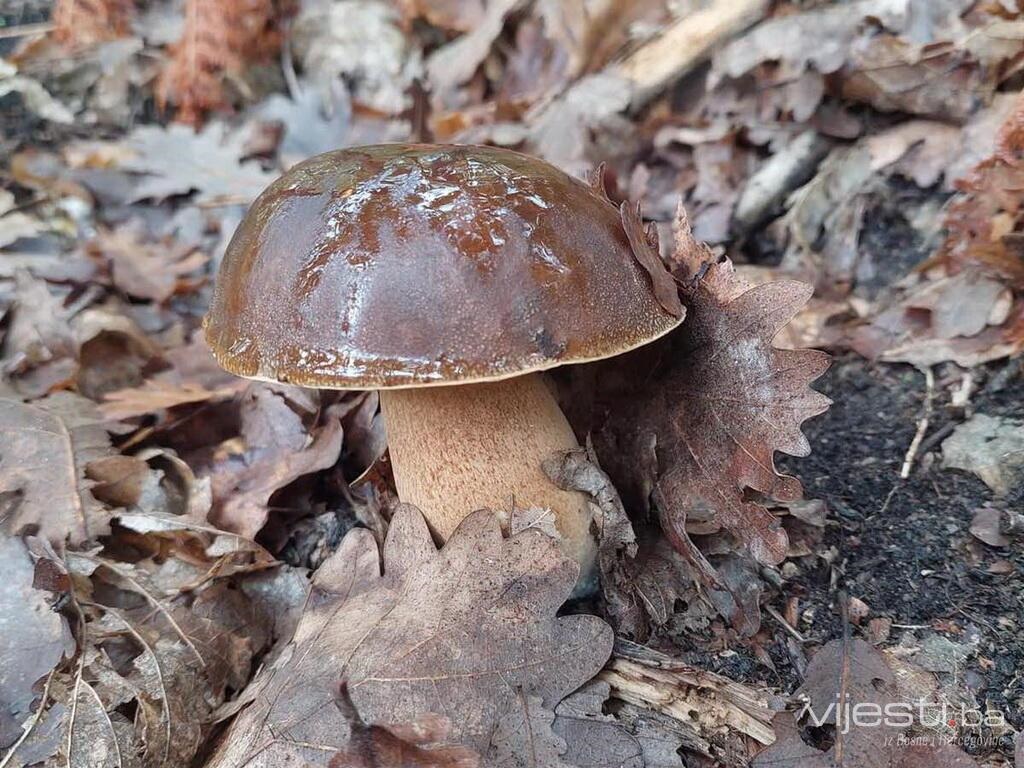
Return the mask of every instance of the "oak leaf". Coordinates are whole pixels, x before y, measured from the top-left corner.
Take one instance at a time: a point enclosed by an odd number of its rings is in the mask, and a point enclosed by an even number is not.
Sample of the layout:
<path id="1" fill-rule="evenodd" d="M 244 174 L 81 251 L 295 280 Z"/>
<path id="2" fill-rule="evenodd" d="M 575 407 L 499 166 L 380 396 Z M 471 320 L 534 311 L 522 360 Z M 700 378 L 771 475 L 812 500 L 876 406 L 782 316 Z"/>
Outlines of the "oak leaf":
<path id="1" fill-rule="evenodd" d="M 335 694 L 335 704 L 349 725 L 351 732 L 348 746 L 334 755 L 327 768 L 374 768 L 378 766 L 400 766 L 404 768 L 479 768 L 480 756 L 462 746 L 431 748 L 429 744 L 445 739 L 452 726 L 447 719 L 429 715 L 413 723 L 384 726 L 364 723 L 351 699 L 346 682 L 342 680 Z"/>
<path id="2" fill-rule="evenodd" d="M 315 393 L 286 385 L 252 383 L 241 401 L 241 451 L 233 447 L 240 441 L 228 440 L 226 455 L 209 468 L 214 499 L 211 521 L 220 528 L 254 539 L 268 519 L 270 498 L 278 491 L 302 476 L 330 468 L 339 460 L 342 448 L 343 430 L 338 405 L 326 408 L 321 422 L 309 425 L 307 421 L 316 420 L 318 404 Z"/>
<path id="3" fill-rule="evenodd" d="M 716 260 L 707 247 L 695 241 L 681 207 L 676 224 L 675 271 L 680 280 L 688 318 L 657 354 L 663 357 L 631 404 L 612 413 L 600 436 L 607 453 L 617 444 L 621 458 L 615 459 L 621 477 L 625 461 L 649 467 L 655 477 L 646 479 L 626 478 L 624 485 L 649 487 L 658 504 L 663 530 L 682 553 L 687 551 L 687 519 L 698 520 L 726 529 L 761 563 L 777 563 L 786 556 L 786 534 L 765 507 L 747 497 L 748 490 L 783 501 L 801 497 L 801 486 L 795 478 L 778 474 L 773 464 L 776 450 L 800 457 L 811 450 L 799 427 L 803 421 L 824 411 L 831 401 L 807 386 L 827 369 L 829 356 L 820 351 L 775 349 L 771 340 L 810 297 L 810 286 L 781 280 L 752 288 L 736 275 L 730 262 Z M 645 460 L 652 447 L 657 461 Z"/>
<path id="4" fill-rule="evenodd" d="M 284 764 L 327 765 L 333 753 L 351 748 L 352 727 L 332 703 L 334 680 L 345 679 L 355 707 L 367 723 L 412 722 L 431 712 L 447 718 L 452 725 L 449 741 L 484 755 L 496 748 L 502 722 L 518 702 L 536 696 L 548 711 L 599 670 L 611 652 L 612 632 L 599 618 L 583 615 L 555 616 L 576 581 L 578 567 L 562 555 L 557 543 L 533 527 L 504 540 L 497 518 L 486 509 L 467 517 L 439 552 L 419 511 L 404 504 L 395 513 L 383 547 L 383 574 L 377 546 L 369 530 L 350 531 L 339 549 L 316 573 L 305 611 L 292 640 L 273 667 L 265 671 L 251 687 L 251 703 L 237 718 L 208 768 L 275 766 Z"/>
<path id="5" fill-rule="evenodd" d="M 148 175 L 134 187 L 133 201 L 151 198 L 161 200 L 173 196 L 198 192 L 193 202 L 213 204 L 249 203 L 273 180 L 274 175 L 263 171 L 255 161 L 245 160 L 245 132 L 230 132 L 224 123 L 210 123 L 200 132 L 194 132 L 190 127 L 176 124 L 165 127 L 146 125 L 137 127 L 124 142 L 136 155 L 120 165 L 122 169 Z"/>
<path id="6" fill-rule="evenodd" d="M 798 693 L 814 716 L 805 725 L 834 725 L 834 742 L 826 753 L 804 742 L 794 713 L 782 712 L 773 718 L 772 725 L 776 731 L 777 741 L 751 761 L 754 768 L 838 768 L 842 766 L 857 766 L 861 768 L 912 768 L 938 765 L 950 768 L 967 768 L 977 765 L 974 760 L 951 743 L 945 743 L 937 734 L 931 742 L 903 737 L 907 728 L 898 718 L 882 718 L 876 723 L 848 722 L 851 707 L 874 706 L 877 712 L 889 711 L 889 707 L 901 702 L 897 675 L 883 654 L 865 641 L 846 636 L 830 642 L 820 649 L 808 665 L 805 681 Z M 915 705 L 904 702 L 908 708 Z"/>
<path id="7" fill-rule="evenodd" d="M 108 263 L 113 285 L 133 297 L 160 303 L 164 302 L 186 285 L 185 277 L 204 266 L 207 260 L 206 256 L 190 247 L 176 246 L 170 243 L 146 242 L 138 228 L 127 224 L 112 230 L 102 230 L 87 246 L 89 253 L 99 261 Z"/>
<path id="8" fill-rule="evenodd" d="M 30 404 L 0 398 L 0 499 L 4 500 L 4 513 L 0 518 L 0 532 L 8 535 L 31 531 L 48 540 L 59 550 L 66 540 L 75 546 L 107 530 L 110 515 L 91 493 L 86 474 L 88 463 L 112 454 L 108 430 L 113 429 L 92 401 L 68 392 L 60 392 Z"/>

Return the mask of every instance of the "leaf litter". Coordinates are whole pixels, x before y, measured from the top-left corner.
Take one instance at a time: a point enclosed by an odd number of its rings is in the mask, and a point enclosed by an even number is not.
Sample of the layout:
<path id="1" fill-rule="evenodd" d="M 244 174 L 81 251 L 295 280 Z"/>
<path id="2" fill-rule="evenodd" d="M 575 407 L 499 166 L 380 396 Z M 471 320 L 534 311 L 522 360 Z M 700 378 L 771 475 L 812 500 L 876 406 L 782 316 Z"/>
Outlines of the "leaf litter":
<path id="1" fill-rule="evenodd" d="M 321 765 L 616 765 L 745 764 L 874 764 L 870 737 L 848 736 L 845 756 L 782 710 L 786 689 L 828 698 L 847 659 L 862 698 L 877 697 L 864 681 L 916 680 L 929 696 L 969 697 L 1001 662 L 967 653 L 949 673 L 915 657 L 968 629 L 932 612 L 923 639 L 891 625 L 902 611 L 868 595 L 852 632 L 894 647 L 874 650 L 855 637 L 836 651 L 835 590 L 855 577 L 844 572 L 851 495 L 802 502 L 800 482 L 776 467 L 776 452 L 803 457 L 810 448 L 800 426 L 828 405 L 810 386 L 827 365 L 814 346 L 935 369 L 940 410 L 923 423 L 909 483 L 978 474 L 999 492 L 973 498 L 952 551 L 994 580 L 1019 577 L 1016 445 L 1020 414 L 992 410 L 990 392 L 1015 391 L 1013 359 L 1021 351 L 1020 140 L 1021 10 L 1011 2 L 706 3 L 538 2 L 191 1 L 57 0 L 52 37 L 27 33 L 0 70 L 11 115 L 9 174 L 0 193 L 3 437 L 0 449 L 0 518 L 5 556 L 35 571 L 10 587 L 30 598 L 8 612 L 47 638 L 46 655 L 20 656 L 0 688 L 5 705 L 0 762 L 21 765 L 162 765 L 230 759 L 221 724 L 255 748 L 269 743 L 254 717 L 266 708 L 277 748 Z M 671 337 L 621 359 L 555 373 L 565 410 L 588 450 L 550 458 L 551 479 L 591 498 L 599 547 L 600 593 L 555 615 L 568 590 L 544 510 L 523 510 L 511 539 L 501 539 L 478 514 L 465 537 L 438 550 L 409 508 L 396 507 L 376 398 L 243 383 L 217 369 L 198 331 L 219 257 L 246 205 L 287 166 L 323 149 L 397 139 L 495 143 L 539 155 L 582 177 L 605 163 L 603 182 L 643 267 L 656 276 L 658 251 L 676 280 L 657 286 L 661 304 L 688 317 Z M 549 674 L 471 689 L 478 718 L 462 716 L 470 703 L 409 682 L 377 681 L 370 673 L 433 620 L 455 620 L 455 651 L 479 628 L 468 616 L 500 582 L 469 555 L 481 540 L 521 576 L 494 606 L 527 606 L 545 628 L 570 622 L 617 632 L 615 653 L 592 641 L 583 654 L 549 662 Z M 346 664 L 315 665 L 335 644 L 309 636 L 334 603 L 343 616 L 394 600 L 408 620 L 359 647 Z M 956 745 L 919 744 L 888 755 L 889 765 L 996 765 L 1011 754 L 1007 733 L 989 729 L 969 759 Z M 1001 638 L 1010 618 L 957 603 L 948 610 L 974 615 Z M 851 476 L 864 471 L 834 457 L 834 437 L 813 429 L 812 442 Z M 520 625 L 494 634 L 489 649 L 524 648 Z M 265 695 L 317 699 L 312 720 Z M 999 419 L 996 438 L 958 447 L 988 417 Z M 895 485 L 876 509 L 906 503 Z M 564 638 L 542 634 L 533 644 L 559 650 Z M 820 479 L 783 460 L 820 493 Z M 832 377 L 855 376 L 846 358 Z M 993 700 L 1013 700 L 1012 680 Z M 439 650 L 426 664 L 454 661 Z M 336 580 L 359 587 L 345 597 Z"/>

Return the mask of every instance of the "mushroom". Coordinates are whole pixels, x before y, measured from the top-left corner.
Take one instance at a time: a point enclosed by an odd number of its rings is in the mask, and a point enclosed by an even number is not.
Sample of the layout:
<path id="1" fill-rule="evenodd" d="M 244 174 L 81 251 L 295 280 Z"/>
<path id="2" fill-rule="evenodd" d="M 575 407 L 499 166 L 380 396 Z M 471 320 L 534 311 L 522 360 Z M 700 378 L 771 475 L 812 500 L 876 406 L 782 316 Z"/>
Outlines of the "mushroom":
<path id="1" fill-rule="evenodd" d="M 614 207 L 600 186 L 588 185 L 535 158 L 507 150 L 475 146 L 379 145 L 328 152 L 295 166 L 261 193 L 236 231 L 223 259 L 205 326 L 209 346 L 224 369 L 241 376 L 318 388 L 379 390 L 395 482 L 401 500 L 418 506 L 437 536 L 445 540 L 468 513 L 486 506 L 507 517 L 515 509 L 550 509 L 567 552 L 587 570 L 595 558 L 589 506 L 582 493 L 558 489 L 542 472 L 542 460 L 579 444 L 541 372 L 555 367 L 610 357 L 651 342 L 680 324 L 683 313 L 675 286 L 641 227 L 637 209 Z"/>

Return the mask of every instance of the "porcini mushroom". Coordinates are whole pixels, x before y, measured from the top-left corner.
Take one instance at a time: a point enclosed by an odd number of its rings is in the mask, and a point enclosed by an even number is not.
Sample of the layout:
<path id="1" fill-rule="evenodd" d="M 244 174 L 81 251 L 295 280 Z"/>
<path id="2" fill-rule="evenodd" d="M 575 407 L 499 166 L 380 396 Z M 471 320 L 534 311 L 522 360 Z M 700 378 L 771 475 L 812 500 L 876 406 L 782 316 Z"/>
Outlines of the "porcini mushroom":
<path id="1" fill-rule="evenodd" d="M 237 375 L 319 388 L 380 390 L 394 477 L 401 500 L 419 506 L 435 533 L 445 540 L 468 513 L 485 506 L 506 515 L 514 508 L 550 508 L 568 553 L 587 568 L 594 557 L 588 506 L 582 494 L 557 489 L 543 473 L 541 463 L 556 451 L 578 447 L 577 439 L 540 373 L 553 367 L 611 357 L 652 341 L 674 328 L 684 315 L 673 282 L 641 228 L 636 209 L 615 207 L 600 188 L 580 182 L 541 160 L 507 150 L 473 146 L 381 145 L 329 152 L 300 163 L 276 181 L 253 203 L 223 257 L 206 326 L 207 341 L 221 365 Z"/>

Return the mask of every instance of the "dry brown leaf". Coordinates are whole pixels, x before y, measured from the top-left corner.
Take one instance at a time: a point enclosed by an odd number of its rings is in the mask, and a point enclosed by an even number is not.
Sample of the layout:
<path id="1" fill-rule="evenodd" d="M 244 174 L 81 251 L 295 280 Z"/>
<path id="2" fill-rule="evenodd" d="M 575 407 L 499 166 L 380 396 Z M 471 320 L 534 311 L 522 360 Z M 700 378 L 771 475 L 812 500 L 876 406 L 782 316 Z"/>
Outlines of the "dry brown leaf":
<path id="1" fill-rule="evenodd" d="M 266 523 L 269 512 L 268 503 L 273 494 L 299 477 L 332 467 L 341 455 L 343 432 L 337 406 L 328 408 L 320 424 L 309 427 L 296 409 L 301 409 L 304 392 L 298 388 L 253 383 L 243 399 L 241 429 L 242 447 L 240 451 L 230 446 L 227 457 L 210 468 L 214 498 L 211 520 L 218 527 L 253 539 Z M 307 407 L 307 419 L 311 412 Z"/>
<path id="2" fill-rule="evenodd" d="M 603 712 L 610 695 L 610 684 L 600 680 L 592 680 L 560 703 L 556 708 L 552 731 L 565 741 L 567 748 L 563 757 L 571 766 L 615 766 L 619 768 L 657 768 L 646 760 L 643 747 L 637 738 L 630 734 L 616 718 Z"/>
<path id="3" fill-rule="evenodd" d="M 977 768 L 978 764 L 974 759 L 956 746 L 936 741 L 931 744 L 909 745 L 903 748 L 899 756 L 899 762 L 895 764 L 894 768 L 967 768 Z"/>
<path id="4" fill-rule="evenodd" d="M 93 496 L 86 475 L 88 463 L 112 454 L 108 430 L 114 428 L 91 401 L 68 392 L 60 392 L 29 405 L 10 400 L 0 400 L 0 489 L 5 500 L 6 511 L 0 522 L 4 535 L 33 532 L 48 540 L 60 551 L 66 542 L 77 546 L 107 530 L 109 514 Z"/>
<path id="5" fill-rule="evenodd" d="M 1024 96 L 1018 96 L 1016 109 L 1012 110 L 995 137 L 994 151 L 954 185 L 960 192 L 947 207 L 944 226 L 948 234 L 932 258 L 918 268 L 919 278 L 899 292 L 888 304 L 876 310 L 869 321 L 849 331 L 849 345 L 862 355 L 891 362 L 907 362 L 923 367 L 951 360 L 967 368 L 1017 353 L 1024 348 L 1024 304 L 1019 295 L 1024 286 L 1024 261 L 1021 257 L 1024 232 Z"/>
<path id="6" fill-rule="evenodd" d="M 1016 106 L 998 132 L 993 153 L 973 168 L 965 178 L 957 181 L 956 186 L 960 193 L 949 206 L 944 224 L 948 234 L 937 255 L 937 261 L 956 269 L 969 265 L 981 265 L 996 273 L 1010 285 L 1024 290 L 1024 261 L 1021 257 L 1021 241 L 1024 236 L 1024 126 L 1024 93 L 1018 96 Z"/>
<path id="7" fill-rule="evenodd" d="M 224 123 L 211 122 L 200 133 L 178 124 L 168 126 L 144 125 L 138 127 L 123 141 L 135 156 L 121 163 L 122 169 L 147 175 L 132 187 L 131 202 L 151 198 L 162 200 L 168 197 L 196 192 L 195 202 L 209 204 L 248 204 L 273 181 L 275 175 L 263 171 L 255 161 L 246 160 L 246 135 L 241 131 L 231 132 Z"/>
<path id="8" fill-rule="evenodd" d="M 19 389 L 29 389 L 24 393 L 30 396 L 42 396 L 54 386 L 71 378 L 74 368 L 75 343 L 69 323 L 75 310 L 66 308 L 63 299 L 51 292 L 46 281 L 37 278 L 25 271 L 16 271 L 15 276 L 15 288 L 7 331 L 3 340 L 3 372 L 18 379 L 31 375 L 27 382 L 18 381 Z"/>
<path id="9" fill-rule="evenodd" d="M 248 382 L 225 372 L 216 362 L 208 348 L 203 333 L 197 333 L 189 344 L 168 351 L 163 355 L 171 367 L 147 379 L 138 386 L 106 392 L 99 409 L 110 419 L 125 419 L 158 412 L 181 405 L 220 401 L 233 397 L 248 386 Z"/>
<path id="10" fill-rule="evenodd" d="M 970 768 L 977 765 L 974 760 L 954 745 L 945 743 L 940 734 L 918 741 L 901 738 L 908 726 L 893 724 L 898 718 L 880 716 L 875 726 L 848 721 L 851 708 L 874 704 L 880 714 L 890 705 L 901 702 L 898 680 L 885 656 L 863 640 L 847 637 L 827 643 L 810 661 L 804 683 L 799 692 L 815 718 L 806 720 L 804 725 L 829 725 L 834 727 L 834 743 L 826 753 L 803 741 L 794 714 L 785 712 L 778 715 L 771 721 L 778 737 L 774 744 L 759 754 L 752 762 L 754 768 L 826 768 L 845 766 L 861 768 L 920 768 L 937 765 L 952 768 Z M 841 707 L 842 715 L 837 717 L 836 713 Z"/>
<path id="11" fill-rule="evenodd" d="M 440 28 L 462 32 L 468 32 L 480 24 L 485 16 L 484 0 L 397 0 L 407 23 L 418 18 L 423 18 L 429 23 Z"/>
<path id="12" fill-rule="evenodd" d="M 144 368 L 161 357 L 161 349 L 128 314 L 129 308 L 111 302 L 107 305 L 89 308 L 78 314 L 71 323 L 77 347 L 77 369 L 74 380 L 79 393 L 93 400 L 100 400 L 105 393 L 141 382 Z"/>
<path id="13" fill-rule="evenodd" d="M 0 540 L 0 572 L 4 573 L 0 587 L 0 753 L 5 752 L 21 735 L 23 725 L 34 711 L 47 703 L 35 704 L 41 690 L 37 685 L 67 656 L 73 653 L 75 645 L 65 618 L 51 609 L 50 602 L 56 598 L 34 583 L 36 569 L 28 548 L 17 536 L 2 536 Z"/>
<path id="14" fill-rule="evenodd" d="M 493 44 L 501 33 L 507 16 L 524 3 L 524 0 L 489 0 L 483 18 L 471 31 L 435 51 L 427 61 L 426 67 L 428 78 L 435 93 L 435 98 L 447 96 L 452 90 L 470 79 L 489 53 Z"/>
<path id="15" fill-rule="evenodd" d="M 753 768 L 831 768 L 831 764 L 823 752 L 803 741 L 793 714 L 789 712 L 781 712 L 774 717 L 771 724 L 776 733 L 776 741 L 769 747 L 754 758 L 751 764 Z"/>
<path id="16" fill-rule="evenodd" d="M 750 288 L 734 274 L 730 262 L 718 262 L 706 247 L 695 242 L 681 208 L 677 221 L 675 261 L 687 310 L 687 321 L 672 335 L 670 356 L 632 403 L 611 416 L 600 439 L 609 451 L 613 445 L 638 468 L 650 464 L 642 460 L 652 444 L 658 460 L 653 485 L 663 529 L 680 552 L 688 552 L 686 519 L 706 520 L 729 531 L 760 563 L 777 563 L 786 556 L 786 537 L 776 519 L 760 504 L 745 497 L 748 489 L 778 500 L 794 500 L 802 495 L 799 481 L 774 471 L 775 450 L 803 457 L 810 449 L 799 428 L 803 421 L 826 410 L 829 400 L 807 386 L 828 367 L 828 355 L 813 350 L 783 350 L 772 347 L 772 339 L 809 298 L 810 287 L 785 280 Z M 625 469 L 611 474 L 619 487 L 636 487 L 638 480 Z M 615 466 L 623 468 L 623 459 L 617 457 Z"/>
<path id="17" fill-rule="evenodd" d="M 84 623 L 78 628 L 83 646 L 76 664 L 62 674 L 57 691 L 62 748 L 69 748 L 71 765 L 108 765 L 113 755 L 132 756 L 129 764 L 138 768 L 190 764 L 214 726 L 213 711 L 248 682 L 255 660 L 268 650 L 274 638 L 276 622 L 287 616 L 286 604 L 303 601 L 303 591 L 296 592 L 292 578 L 261 547 L 164 511 L 125 514 L 121 517 L 126 529 L 118 531 L 118 542 L 131 550 L 131 563 L 89 553 L 68 552 L 67 561 L 74 580 L 74 597 Z"/>
<path id="18" fill-rule="evenodd" d="M 208 768 L 278 766 L 289 761 L 305 765 L 326 765 L 334 751 L 350 748 L 351 728 L 332 702 L 334 681 L 343 677 L 364 722 L 412 722 L 430 712 L 445 716 L 453 726 L 449 741 L 486 754 L 491 748 L 497 729 L 519 696 L 538 696 L 549 710 L 601 668 L 611 651 L 612 632 L 599 618 L 579 615 L 556 618 L 556 611 L 572 590 L 579 568 L 561 554 L 558 544 L 533 528 L 504 540 L 497 518 L 486 510 L 469 515 L 439 552 L 418 509 L 403 505 L 395 512 L 383 549 L 383 576 L 378 548 L 370 532 L 359 528 L 348 534 L 339 550 L 317 571 L 302 621 L 278 663 L 255 682 L 250 706 L 237 717 Z"/>
<path id="19" fill-rule="evenodd" d="M 1020 66 L 1020 43 L 1024 25 L 999 18 L 998 10 L 961 17 L 973 4 L 964 0 L 859 0 L 771 18 L 723 48 L 715 58 L 710 81 L 713 87 L 727 77 L 736 78 L 761 68 L 773 74 L 760 77 L 782 90 L 801 77 L 831 75 L 845 99 L 866 102 L 877 109 L 964 120 L 981 104 L 988 101 L 1001 81 Z M 817 93 L 818 101 L 825 94 L 822 87 Z M 763 67 L 769 62 L 777 64 L 773 69 Z"/>
<path id="20" fill-rule="evenodd" d="M 297 61 L 308 78 L 317 84 L 325 103 L 331 103 L 340 77 L 355 103 L 387 115 L 397 115 L 406 110 L 410 101 L 409 92 L 413 84 L 422 74 L 422 56 L 416 40 L 402 29 L 401 11 L 394 3 L 381 3 L 370 0 L 351 0 L 347 2 L 304 3 L 291 28 L 291 43 Z"/>
<path id="21" fill-rule="evenodd" d="M 462 747 L 430 747 L 432 743 L 443 742 L 452 727 L 446 719 L 432 716 L 420 718 L 416 723 L 383 726 L 364 723 L 349 695 L 347 683 L 342 681 L 336 689 L 334 702 L 350 727 L 349 745 L 331 758 L 328 768 L 375 768 L 379 766 L 400 766 L 404 768 L 479 768 L 480 755 Z"/>
<path id="22" fill-rule="evenodd" d="M 157 243 L 144 241 L 138 228 L 125 225 L 113 230 L 103 230 L 86 245 L 87 251 L 96 259 L 109 265 L 113 285 L 132 297 L 158 302 L 164 302 L 185 286 L 184 277 L 202 267 L 208 260 L 205 255 L 188 246 L 183 247 L 169 242 Z"/>

